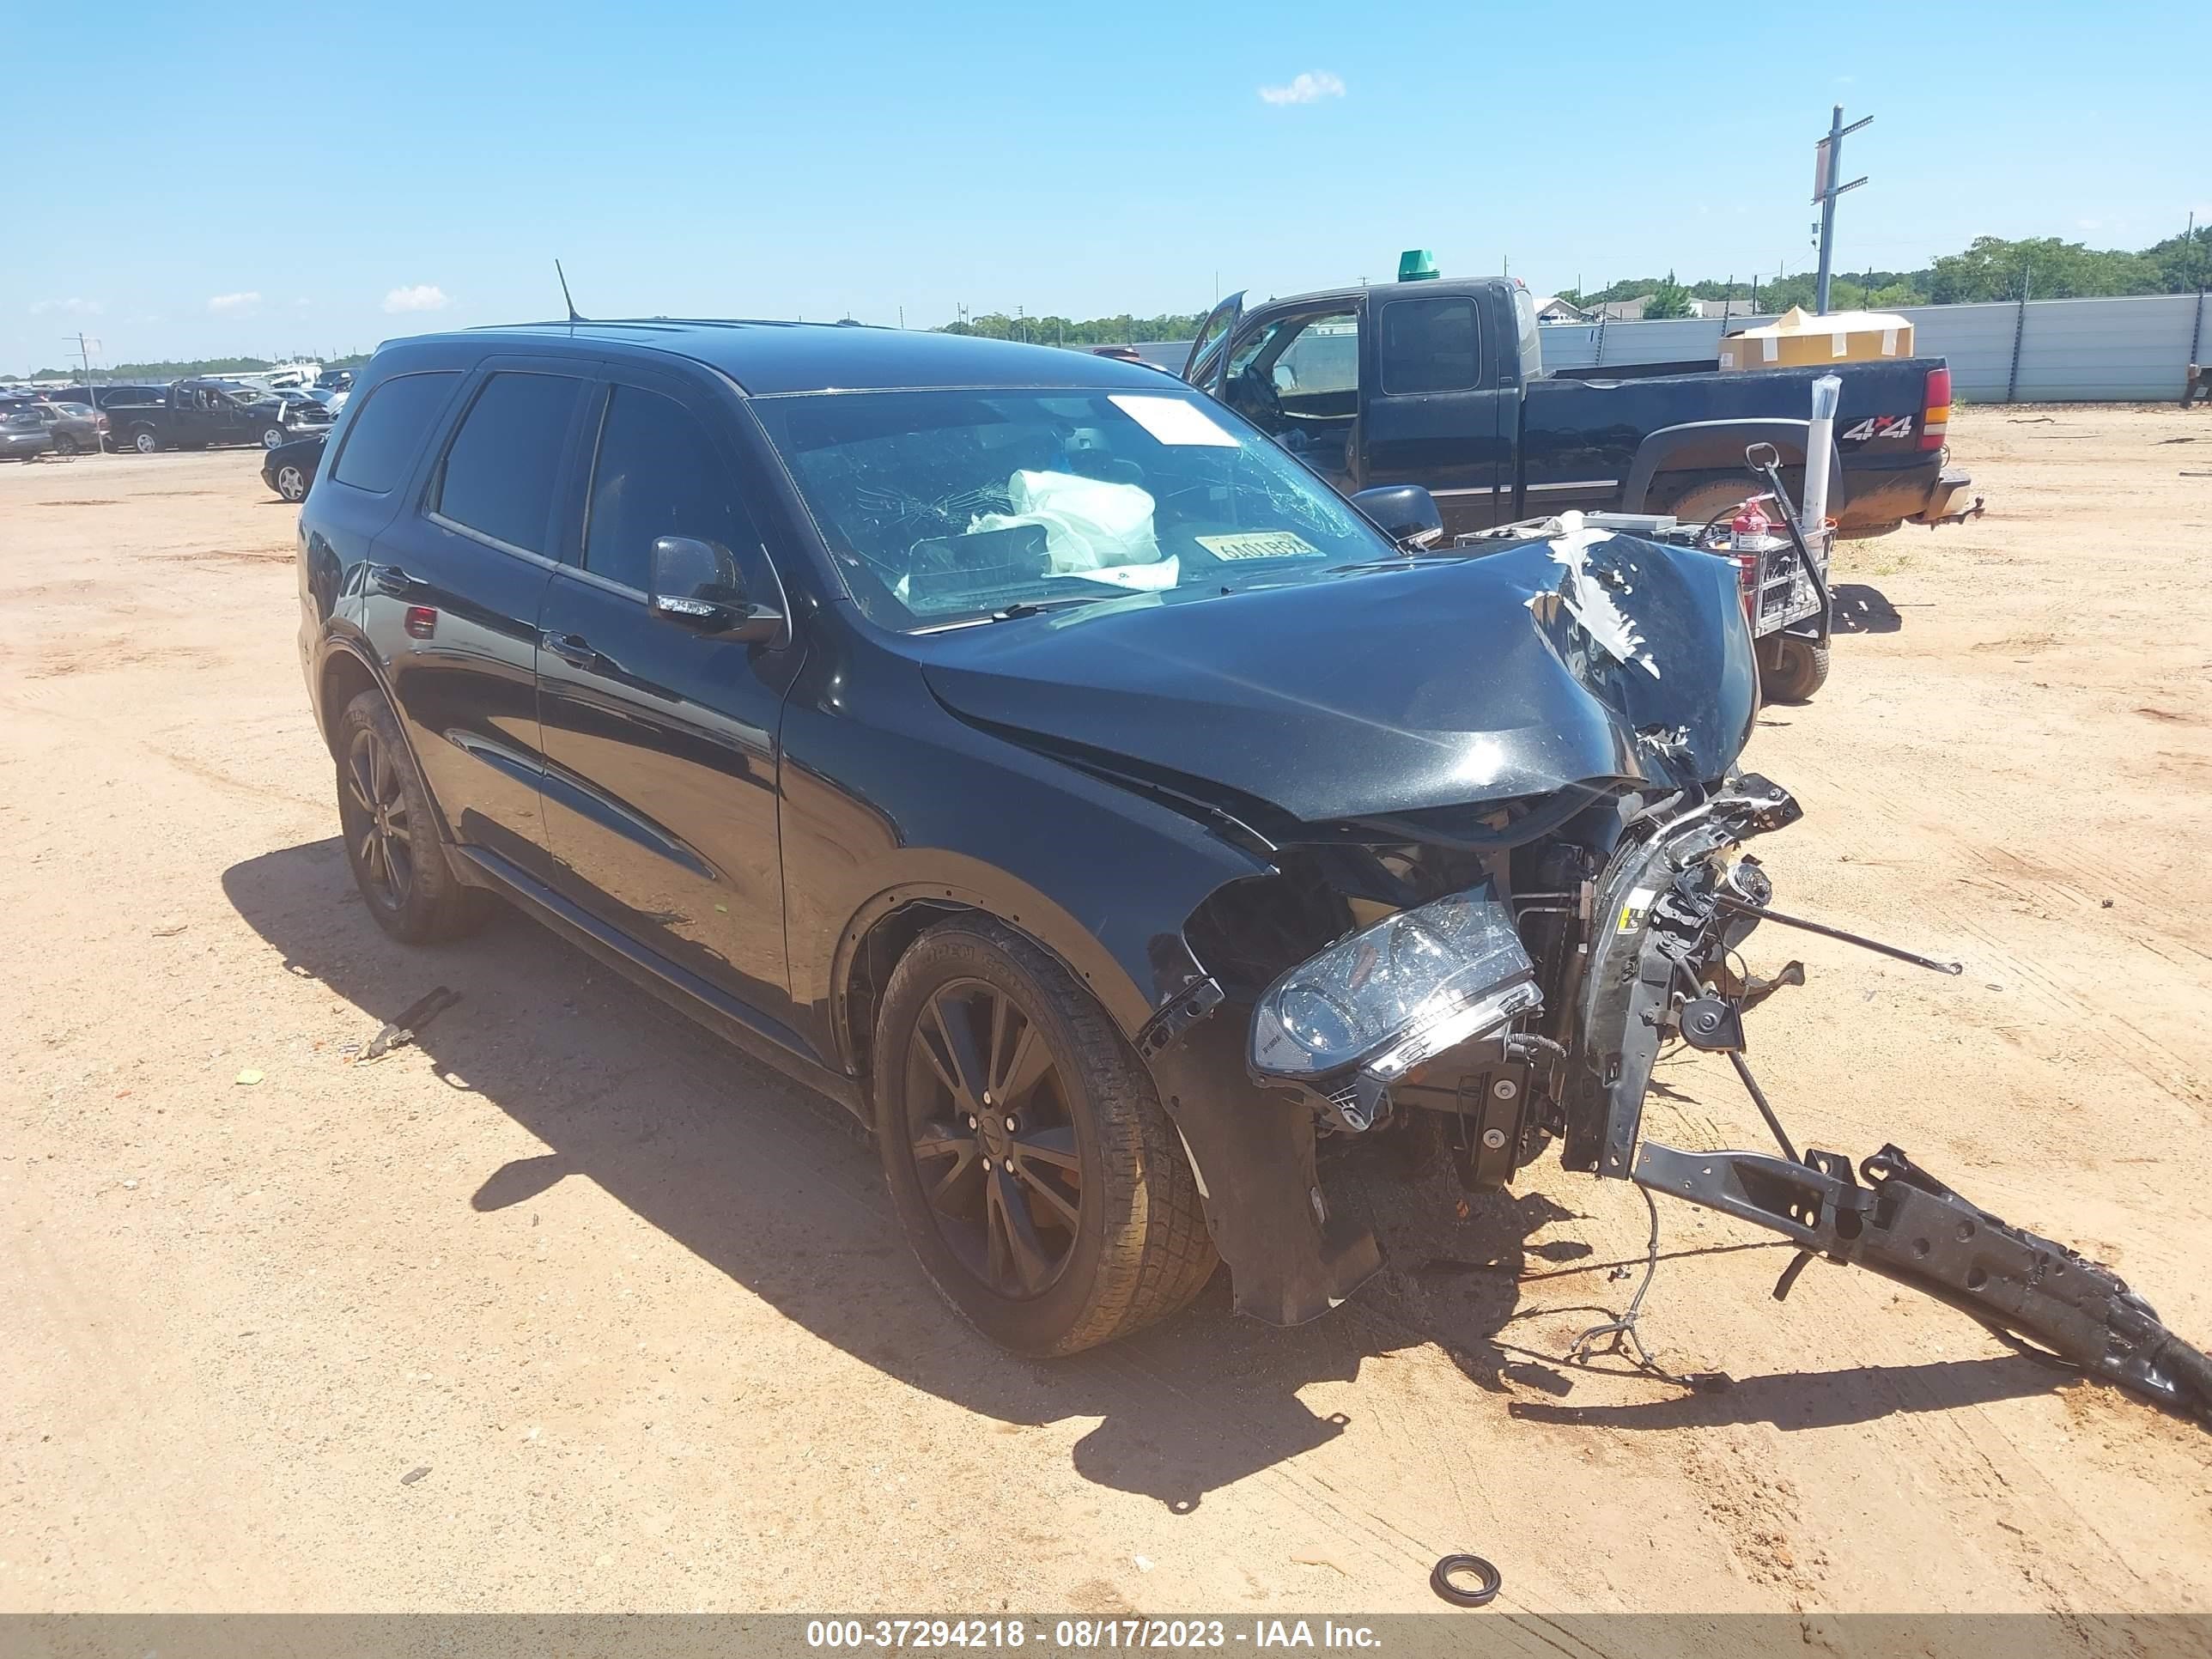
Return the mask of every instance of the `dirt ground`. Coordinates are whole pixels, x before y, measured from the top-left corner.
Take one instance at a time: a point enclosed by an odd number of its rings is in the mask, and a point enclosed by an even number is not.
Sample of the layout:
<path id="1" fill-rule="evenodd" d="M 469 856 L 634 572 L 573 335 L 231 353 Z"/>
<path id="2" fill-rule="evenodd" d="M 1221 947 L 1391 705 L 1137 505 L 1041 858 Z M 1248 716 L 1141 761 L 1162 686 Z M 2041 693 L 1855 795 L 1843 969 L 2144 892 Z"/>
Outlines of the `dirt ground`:
<path id="1" fill-rule="evenodd" d="M 1368 1185 L 1391 1259 L 1387 1279 L 1315 1325 L 1281 1332 L 1231 1317 L 1224 1282 L 1162 1329 L 1066 1363 L 1027 1364 L 988 1348 L 931 1295 L 896 1231 L 869 1151 L 821 1106 L 516 916 L 460 946 L 412 953 L 385 940 L 353 896 L 295 654 L 294 511 L 270 498 L 250 452 L 53 461 L 0 471 L 0 905 L 14 961 L 0 996 L 0 1609 L 1433 1611 L 1428 1570 L 1448 1550 L 1491 1556 L 1513 1611 L 2212 1609 L 2212 1437 L 2010 1354 L 1964 1318 L 1859 1273 L 1815 1264 L 1784 1305 L 1768 1295 L 1788 1251 L 1745 1227 L 1673 1205 L 1645 1329 L 1668 1366 L 1726 1370 L 1731 1390 L 1692 1395 L 1624 1370 L 1559 1363 L 1574 1332 L 1629 1297 L 1648 1223 L 1638 1192 L 1541 1167 L 1525 1190 L 1456 1208 L 1456 1189 Z M 2211 630 L 2202 600 L 2212 505 L 2212 416 L 2172 409 L 1974 409 L 1953 427 L 1989 516 L 1847 548 L 1834 678 L 1814 704 L 1767 710 L 1747 759 L 1801 796 L 1806 821 L 1760 845 L 1784 905 L 1966 962 L 1956 981 L 1769 928 L 1753 965 L 1802 957 L 1812 980 L 1755 1016 L 1753 1061 L 1800 1140 L 1863 1155 L 1892 1139 L 1997 1212 L 2104 1256 L 2199 1342 L 2212 1341 Z M 1689 1145 L 1762 1145 L 1758 1121 L 1723 1066 L 1669 1063 L 1648 1127 Z M 439 983 L 462 994 L 416 1048 L 354 1062 L 380 1024 Z"/>

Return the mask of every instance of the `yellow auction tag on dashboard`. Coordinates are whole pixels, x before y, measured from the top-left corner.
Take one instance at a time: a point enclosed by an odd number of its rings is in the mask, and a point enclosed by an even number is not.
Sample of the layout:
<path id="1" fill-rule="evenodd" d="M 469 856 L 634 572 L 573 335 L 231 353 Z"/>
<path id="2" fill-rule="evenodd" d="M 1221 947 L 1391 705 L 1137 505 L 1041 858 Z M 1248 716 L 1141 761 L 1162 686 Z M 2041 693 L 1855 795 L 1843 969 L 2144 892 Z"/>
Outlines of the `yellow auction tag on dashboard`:
<path id="1" fill-rule="evenodd" d="M 1194 540 L 1218 557 L 1226 560 L 1321 556 L 1321 550 L 1291 532 L 1275 532 L 1195 537 Z"/>

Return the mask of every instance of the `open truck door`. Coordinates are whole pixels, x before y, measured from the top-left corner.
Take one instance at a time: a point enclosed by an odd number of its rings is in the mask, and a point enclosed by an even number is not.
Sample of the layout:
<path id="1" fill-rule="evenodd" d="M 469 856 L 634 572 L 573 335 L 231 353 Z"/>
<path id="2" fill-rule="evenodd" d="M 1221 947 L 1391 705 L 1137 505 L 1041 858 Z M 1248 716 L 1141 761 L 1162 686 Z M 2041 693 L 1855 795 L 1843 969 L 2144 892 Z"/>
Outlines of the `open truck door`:
<path id="1" fill-rule="evenodd" d="M 1218 302 L 1202 321 L 1181 374 L 1192 386 L 1218 396 L 1223 367 L 1226 363 L 1228 343 L 1243 315 L 1244 291 L 1240 290 Z"/>

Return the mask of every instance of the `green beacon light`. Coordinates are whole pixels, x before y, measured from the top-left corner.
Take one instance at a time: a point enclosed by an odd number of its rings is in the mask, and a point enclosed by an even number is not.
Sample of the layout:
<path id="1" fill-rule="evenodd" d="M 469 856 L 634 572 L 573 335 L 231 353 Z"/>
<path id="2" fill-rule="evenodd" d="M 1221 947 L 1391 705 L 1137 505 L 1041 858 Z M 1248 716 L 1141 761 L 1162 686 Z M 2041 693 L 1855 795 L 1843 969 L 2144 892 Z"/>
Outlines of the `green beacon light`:
<path id="1" fill-rule="evenodd" d="M 1413 282 L 1439 279 L 1440 275 L 1431 250 L 1412 249 L 1402 252 L 1399 262 L 1398 278 L 1399 282 Z"/>

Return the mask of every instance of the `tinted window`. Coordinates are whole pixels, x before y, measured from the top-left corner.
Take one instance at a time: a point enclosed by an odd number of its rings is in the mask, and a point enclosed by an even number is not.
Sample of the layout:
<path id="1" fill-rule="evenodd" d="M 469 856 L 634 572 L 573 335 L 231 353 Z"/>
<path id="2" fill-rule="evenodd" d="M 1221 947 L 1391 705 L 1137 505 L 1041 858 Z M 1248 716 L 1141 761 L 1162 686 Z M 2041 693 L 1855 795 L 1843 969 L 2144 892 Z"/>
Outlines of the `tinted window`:
<path id="1" fill-rule="evenodd" d="M 382 383 L 354 416 L 331 477 L 349 486 L 378 493 L 390 491 L 403 479 L 429 421 L 451 389 L 456 376 L 449 372 L 401 376 Z"/>
<path id="2" fill-rule="evenodd" d="M 742 556 L 751 538 L 744 515 L 737 501 L 733 480 L 697 420 L 673 399 L 626 386 L 614 387 L 602 427 L 588 511 L 584 562 L 586 569 L 643 592 L 651 592 L 652 544 L 660 536 L 681 536 L 714 543 Z"/>
<path id="3" fill-rule="evenodd" d="M 510 545 L 540 553 L 546 551 L 548 522 L 562 447 L 582 383 L 573 377 L 509 372 L 492 375 L 475 400 L 447 453 L 436 506 L 442 516 Z"/>
<path id="4" fill-rule="evenodd" d="M 1382 390 L 1387 394 L 1427 393 L 1471 389 L 1478 384 L 1478 338 L 1474 303 L 1470 297 L 1442 297 L 1391 301 L 1382 308 L 1380 319 Z"/>

